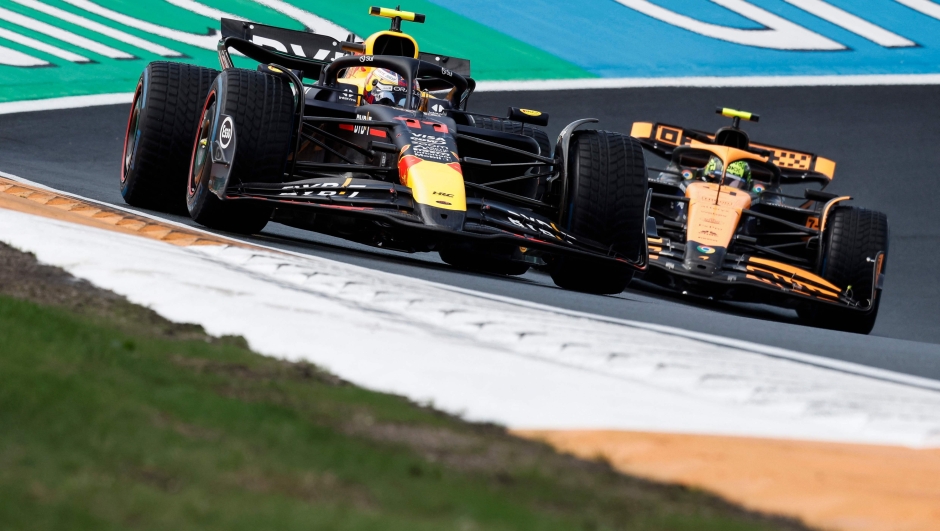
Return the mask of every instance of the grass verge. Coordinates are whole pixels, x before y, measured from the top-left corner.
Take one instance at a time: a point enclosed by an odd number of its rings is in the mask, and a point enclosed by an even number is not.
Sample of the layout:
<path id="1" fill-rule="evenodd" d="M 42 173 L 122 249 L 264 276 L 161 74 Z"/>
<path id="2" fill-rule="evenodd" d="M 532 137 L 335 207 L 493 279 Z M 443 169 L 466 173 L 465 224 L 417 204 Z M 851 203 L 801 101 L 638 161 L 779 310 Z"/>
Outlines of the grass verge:
<path id="1" fill-rule="evenodd" d="M 172 324 L 146 309 L 73 278 L 58 269 L 37 265 L 31 256 L 0 245 L 0 529 L 164 529 L 485 530 L 622 529 L 711 530 L 805 529 L 792 521 L 750 513 L 707 494 L 675 486 L 657 484 L 618 474 L 602 461 L 591 462 L 556 453 L 546 445 L 511 437 L 501 427 L 468 423 L 398 397 L 356 388 L 308 364 L 291 364 L 252 353 L 239 338 L 212 338 L 195 326 Z"/>

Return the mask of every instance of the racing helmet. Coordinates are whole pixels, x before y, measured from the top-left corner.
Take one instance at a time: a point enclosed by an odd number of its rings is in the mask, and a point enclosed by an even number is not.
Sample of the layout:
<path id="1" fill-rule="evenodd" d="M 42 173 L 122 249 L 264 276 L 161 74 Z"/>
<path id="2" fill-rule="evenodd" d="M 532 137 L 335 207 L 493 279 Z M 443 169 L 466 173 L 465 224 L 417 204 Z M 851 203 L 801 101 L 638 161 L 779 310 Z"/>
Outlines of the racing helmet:
<path id="1" fill-rule="evenodd" d="M 728 165 L 725 175 L 725 180 L 723 184 L 728 185 L 743 190 L 750 190 L 752 177 L 750 166 L 746 161 L 737 161 Z"/>
<path id="2" fill-rule="evenodd" d="M 402 107 L 406 105 L 408 89 L 405 78 L 391 70 L 380 68 L 374 68 L 367 78 L 364 90 L 364 99 L 367 103 Z M 416 80 L 413 89 L 416 93 L 412 101 L 417 105 L 420 101 L 420 90 Z"/>
<path id="3" fill-rule="evenodd" d="M 722 175 L 723 165 L 722 160 L 715 156 L 711 156 L 707 164 L 704 169 L 704 179 L 708 181 L 712 181 L 716 182 L 720 180 Z"/>

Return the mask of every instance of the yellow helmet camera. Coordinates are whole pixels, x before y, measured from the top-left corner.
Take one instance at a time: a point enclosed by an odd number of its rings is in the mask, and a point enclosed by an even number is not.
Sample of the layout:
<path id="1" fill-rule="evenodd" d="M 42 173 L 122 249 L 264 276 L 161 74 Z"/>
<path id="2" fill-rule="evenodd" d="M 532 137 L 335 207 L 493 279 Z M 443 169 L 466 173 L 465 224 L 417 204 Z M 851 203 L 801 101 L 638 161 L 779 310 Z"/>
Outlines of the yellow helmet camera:
<path id="1" fill-rule="evenodd" d="M 718 107 L 716 109 L 716 113 L 729 118 L 733 119 L 733 128 L 739 128 L 741 119 L 754 122 L 759 122 L 760 116 L 756 114 L 744 111 L 741 111 L 729 108 Z"/>
<path id="2" fill-rule="evenodd" d="M 390 31 L 401 32 L 401 21 L 406 21 L 420 23 L 424 23 L 426 18 L 424 14 L 422 14 L 406 11 L 401 11 L 399 6 L 395 9 L 384 8 L 380 7 L 372 6 L 369 11 L 369 15 L 383 17 L 391 19 L 391 24 Z"/>

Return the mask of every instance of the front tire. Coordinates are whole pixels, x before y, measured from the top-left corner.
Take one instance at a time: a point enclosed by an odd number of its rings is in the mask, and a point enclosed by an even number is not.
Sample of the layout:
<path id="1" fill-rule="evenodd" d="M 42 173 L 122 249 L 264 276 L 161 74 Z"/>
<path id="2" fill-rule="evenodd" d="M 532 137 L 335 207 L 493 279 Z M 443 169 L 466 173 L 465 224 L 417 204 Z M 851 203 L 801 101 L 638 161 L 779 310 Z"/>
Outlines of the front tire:
<path id="1" fill-rule="evenodd" d="M 798 314 L 808 325 L 861 334 L 869 334 L 875 325 L 880 304 L 880 291 L 873 289 L 873 264 L 868 259 L 874 259 L 878 252 L 885 251 L 885 260 L 882 271 L 887 266 L 888 236 L 887 216 L 883 213 L 866 209 L 845 206 L 834 208 L 825 229 L 822 277 L 839 287 L 851 286 L 854 293 L 864 296 L 873 294 L 872 309 L 866 312 L 811 303 L 798 309 Z"/>
<path id="2" fill-rule="evenodd" d="M 294 118 L 294 96 L 287 81 L 279 77 L 250 70 L 228 69 L 220 74 L 205 100 L 195 141 L 191 148 L 190 176 L 188 184 L 187 207 L 193 220 L 208 227 L 236 233 L 249 234 L 260 232 L 271 218 L 273 206 L 268 203 L 252 200 L 222 200 L 208 189 L 212 163 L 209 152 L 212 143 L 218 136 L 221 114 L 231 116 L 235 124 L 236 151 L 229 175 L 229 184 L 256 182 L 276 183 L 282 181 L 293 132 Z"/>
<path id="3" fill-rule="evenodd" d="M 645 207 L 648 185 L 646 164 L 641 144 L 633 137 L 613 132 L 591 130 L 575 132 L 569 145 L 568 162 L 568 196 L 562 207 L 561 227 L 574 236 L 594 241 L 621 255 L 632 259 L 641 255 L 647 244 L 644 237 Z M 628 265 L 584 257 L 562 256 L 553 263 L 551 271 L 552 280 L 562 288 L 599 294 L 616 294 L 622 292 L 633 278 L 633 269 Z"/>
<path id="4" fill-rule="evenodd" d="M 183 191 L 185 187 L 191 152 L 192 137 L 196 130 L 198 116 L 213 81 L 220 73 L 216 70 L 186 64 L 166 62 L 153 62 L 146 67 L 136 89 L 126 130 L 121 173 L 121 193 L 128 205 L 168 212 L 182 212 L 185 207 Z"/>

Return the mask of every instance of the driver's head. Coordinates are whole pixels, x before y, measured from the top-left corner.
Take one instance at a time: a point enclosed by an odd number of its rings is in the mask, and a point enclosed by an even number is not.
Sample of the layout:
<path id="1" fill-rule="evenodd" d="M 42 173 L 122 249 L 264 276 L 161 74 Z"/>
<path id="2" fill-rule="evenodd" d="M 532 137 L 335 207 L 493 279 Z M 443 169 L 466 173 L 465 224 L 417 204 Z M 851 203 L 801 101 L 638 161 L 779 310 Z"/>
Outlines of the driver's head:
<path id="1" fill-rule="evenodd" d="M 716 182 L 721 178 L 723 167 L 722 161 L 717 156 L 711 156 L 707 164 L 704 169 L 704 176 L 706 180 Z"/>
<path id="2" fill-rule="evenodd" d="M 367 78 L 364 93 L 364 100 L 370 104 L 377 104 L 395 106 L 401 107 L 405 105 L 407 96 L 408 89 L 404 78 L 395 72 L 387 69 L 375 68 Z M 415 91 L 418 91 L 417 81 L 415 83 Z"/>
<path id="3" fill-rule="evenodd" d="M 704 169 L 704 176 L 705 180 L 713 182 L 721 182 L 721 184 L 744 190 L 749 190 L 751 179 L 751 172 L 749 164 L 744 161 L 737 161 L 729 164 L 724 172 L 724 179 L 722 182 L 722 171 L 724 168 L 722 161 L 716 156 L 711 156 L 707 164 Z"/>
<path id="4" fill-rule="evenodd" d="M 749 190 L 752 176 L 750 167 L 748 163 L 744 161 L 736 161 L 727 166 L 725 183 L 736 188 L 744 190 Z"/>

